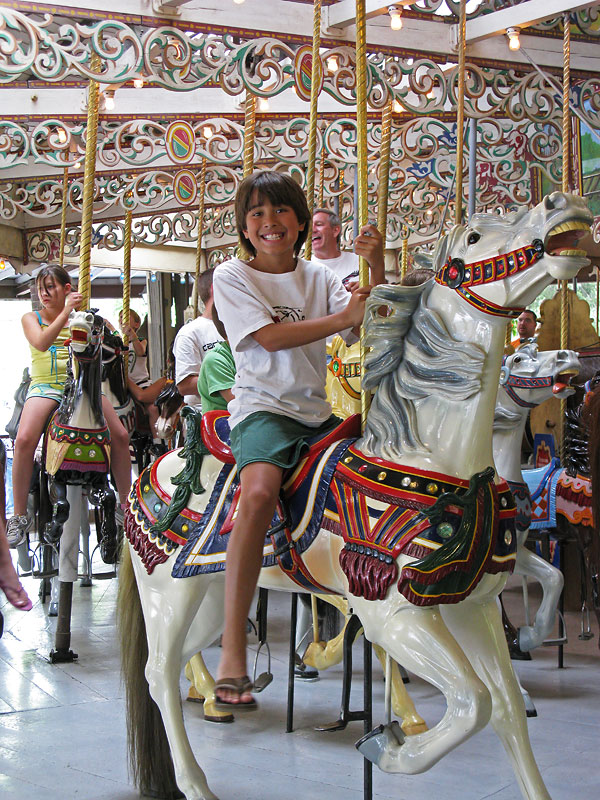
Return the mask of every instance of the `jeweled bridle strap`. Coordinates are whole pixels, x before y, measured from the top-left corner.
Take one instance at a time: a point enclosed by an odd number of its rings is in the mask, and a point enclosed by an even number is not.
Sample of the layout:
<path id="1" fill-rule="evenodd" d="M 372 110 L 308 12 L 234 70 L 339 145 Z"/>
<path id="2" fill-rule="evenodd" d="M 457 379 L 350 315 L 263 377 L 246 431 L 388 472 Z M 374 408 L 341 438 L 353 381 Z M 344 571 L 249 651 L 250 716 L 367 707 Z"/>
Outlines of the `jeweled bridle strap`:
<path id="1" fill-rule="evenodd" d="M 530 244 L 516 250 L 480 261 L 467 264 L 461 259 L 450 258 L 435 277 L 437 283 L 455 290 L 472 306 L 485 313 L 495 316 L 517 318 L 525 308 L 519 307 L 505 307 L 497 305 L 483 298 L 469 287 L 486 285 L 515 275 L 533 265 L 544 256 L 544 246 L 542 240 L 536 239 Z"/>

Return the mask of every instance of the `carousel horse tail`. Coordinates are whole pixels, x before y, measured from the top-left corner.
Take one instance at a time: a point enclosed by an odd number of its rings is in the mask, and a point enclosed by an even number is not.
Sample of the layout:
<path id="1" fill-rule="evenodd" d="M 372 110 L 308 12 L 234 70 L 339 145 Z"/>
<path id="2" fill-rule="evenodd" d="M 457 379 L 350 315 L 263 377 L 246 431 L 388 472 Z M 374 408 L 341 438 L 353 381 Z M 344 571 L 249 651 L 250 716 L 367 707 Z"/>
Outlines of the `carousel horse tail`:
<path id="1" fill-rule="evenodd" d="M 177 787 L 170 749 L 160 711 L 151 696 L 145 674 L 148 652 L 146 630 L 129 547 L 125 546 L 122 554 L 119 578 L 117 612 L 120 642 L 122 679 L 125 687 L 128 749 L 131 776 L 141 794 L 167 798 L 181 796 Z"/>

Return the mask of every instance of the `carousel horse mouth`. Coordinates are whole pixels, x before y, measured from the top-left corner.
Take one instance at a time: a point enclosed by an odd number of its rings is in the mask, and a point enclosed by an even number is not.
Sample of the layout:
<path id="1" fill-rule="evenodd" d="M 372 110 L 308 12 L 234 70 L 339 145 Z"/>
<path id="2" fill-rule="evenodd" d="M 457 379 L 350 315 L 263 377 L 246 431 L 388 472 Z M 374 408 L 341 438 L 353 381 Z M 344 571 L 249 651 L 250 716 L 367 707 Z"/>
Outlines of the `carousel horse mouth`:
<path id="1" fill-rule="evenodd" d="M 84 344 L 88 344 L 89 331 L 84 328 L 71 327 L 71 340 L 73 343 Z"/>
<path id="2" fill-rule="evenodd" d="M 554 256 L 586 257 L 586 251 L 578 247 L 579 241 L 587 235 L 590 231 L 590 226 L 583 222 L 575 221 L 569 221 L 558 224 L 549 233 L 546 240 L 545 250 L 549 255 Z"/>
<path id="3" fill-rule="evenodd" d="M 570 370 L 572 371 L 560 373 L 555 376 L 552 391 L 555 396 L 559 397 L 567 396 L 574 393 L 575 389 L 571 385 L 571 380 L 578 374 L 578 370 Z"/>

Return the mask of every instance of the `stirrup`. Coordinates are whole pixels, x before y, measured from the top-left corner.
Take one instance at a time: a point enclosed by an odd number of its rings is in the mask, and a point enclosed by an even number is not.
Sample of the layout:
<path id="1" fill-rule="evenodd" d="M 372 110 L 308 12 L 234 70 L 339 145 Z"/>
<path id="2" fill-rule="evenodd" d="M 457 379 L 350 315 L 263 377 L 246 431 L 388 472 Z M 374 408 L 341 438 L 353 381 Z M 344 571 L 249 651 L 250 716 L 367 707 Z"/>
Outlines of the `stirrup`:
<path id="1" fill-rule="evenodd" d="M 253 690 L 256 694 L 262 692 L 272 682 L 273 678 L 271 670 L 271 657 L 270 648 L 268 643 L 266 640 L 259 643 L 254 662 L 253 675 Z M 267 653 L 267 670 L 263 672 L 257 677 L 257 673 L 258 659 L 263 645 L 265 646 Z"/>

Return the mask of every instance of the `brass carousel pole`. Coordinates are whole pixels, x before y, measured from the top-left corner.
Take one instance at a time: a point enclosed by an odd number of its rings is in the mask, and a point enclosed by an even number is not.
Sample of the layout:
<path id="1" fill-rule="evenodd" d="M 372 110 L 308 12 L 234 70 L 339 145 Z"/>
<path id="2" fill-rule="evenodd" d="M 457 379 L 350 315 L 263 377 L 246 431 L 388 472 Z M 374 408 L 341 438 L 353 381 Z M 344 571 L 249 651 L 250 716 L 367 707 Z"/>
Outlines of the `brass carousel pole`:
<path id="1" fill-rule="evenodd" d="M 256 97 L 251 93 L 247 91 L 245 101 L 244 145 L 243 160 L 243 177 L 245 178 L 252 174 L 254 167 L 254 152 L 255 138 L 256 116 Z"/>
<path id="2" fill-rule="evenodd" d="M 84 179 L 82 203 L 82 215 L 80 241 L 79 277 L 78 288 L 83 297 L 82 306 L 85 309 L 90 307 L 91 293 L 90 270 L 93 208 L 95 189 L 95 163 L 99 106 L 99 83 L 95 80 L 90 80 L 88 92 L 88 98 Z M 99 73 L 101 64 L 99 55 L 95 52 L 91 55 L 90 68 L 92 72 Z"/>
<path id="3" fill-rule="evenodd" d="M 359 230 L 368 223 L 368 200 L 367 127 L 367 77 L 365 0 L 356 0 L 356 67 L 357 139 L 357 164 L 358 224 Z M 359 286 L 366 286 L 369 282 L 369 265 L 365 258 L 361 257 L 359 263 Z M 369 395 L 361 387 L 361 422 L 364 430 L 369 404 Z M 364 372 L 365 346 L 365 337 L 364 326 L 361 326 L 360 341 L 360 364 L 361 376 Z"/>
<path id="4" fill-rule="evenodd" d="M 325 145 L 323 141 L 320 156 L 319 185 L 318 194 L 318 206 L 319 208 L 323 207 L 324 201 L 324 189 L 325 167 Z"/>
<path id="5" fill-rule="evenodd" d="M 388 205 L 390 160 L 392 124 L 393 98 L 392 96 L 382 111 L 381 134 L 381 146 L 378 179 L 379 179 L 378 210 L 377 226 L 383 239 L 384 249 L 385 249 L 387 229 Z"/>
<path id="6" fill-rule="evenodd" d="M 59 251 L 59 265 L 64 267 L 64 256 L 66 237 L 66 222 L 68 203 L 68 167 L 65 167 L 63 171 L 62 203 L 61 212 L 61 225 Z"/>
<path id="7" fill-rule="evenodd" d="M 569 105 L 570 83 L 570 16 L 567 11 L 563 16 L 564 31 L 563 36 L 563 97 L 562 120 L 562 191 L 566 194 L 569 190 L 570 158 L 570 112 Z M 563 279 L 560 283 L 561 300 L 560 309 L 560 349 L 567 350 L 569 342 L 569 320 L 568 287 L 567 281 Z M 560 399 L 561 419 L 561 442 L 560 453 L 564 457 L 567 399 Z"/>
<path id="8" fill-rule="evenodd" d="M 193 294 L 193 302 L 194 318 L 198 317 L 199 307 L 198 284 L 201 272 L 202 260 L 202 232 L 204 213 L 204 200 L 206 180 L 206 160 L 204 157 L 201 163 L 199 189 L 199 198 L 197 220 L 198 227 L 196 253 L 195 266 L 195 278 Z"/>
<path id="9" fill-rule="evenodd" d="M 461 225 L 463 206 L 462 200 L 463 190 L 463 174 L 462 161 L 464 141 L 464 113 L 465 79 L 466 33 L 466 0 L 460 0 L 458 65 L 457 78 L 457 134 L 455 180 L 455 225 Z"/>
<path id="10" fill-rule="evenodd" d="M 125 216 L 124 237 L 124 256 L 123 279 L 123 295 L 122 320 L 125 325 L 130 325 L 131 270 L 132 225 L 132 211 L 127 207 Z M 129 336 L 125 333 L 123 337 L 123 342 L 126 348 L 129 343 Z M 129 359 L 125 358 L 124 363 L 126 376 L 129 368 Z"/>
<path id="11" fill-rule="evenodd" d="M 306 179 L 306 194 L 311 220 L 310 225 L 312 229 L 312 215 L 314 207 L 314 198 L 317 136 L 317 109 L 321 75 L 320 46 L 321 11 L 321 0 L 313 0 L 313 31 L 311 77 L 311 92 L 309 126 L 308 155 Z M 305 259 L 310 260 L 312 253 L 312 239 L 310 229 L 305 246 Z"/>
<path id="12" fill-rule="evenodd" d="M 408 270 L 408 242 L 409 232 L 407 227 L 403 225 L 402 238 L 401 261 L 401 267 L 400 276 L 402 280 L 404 278 Z"/>

